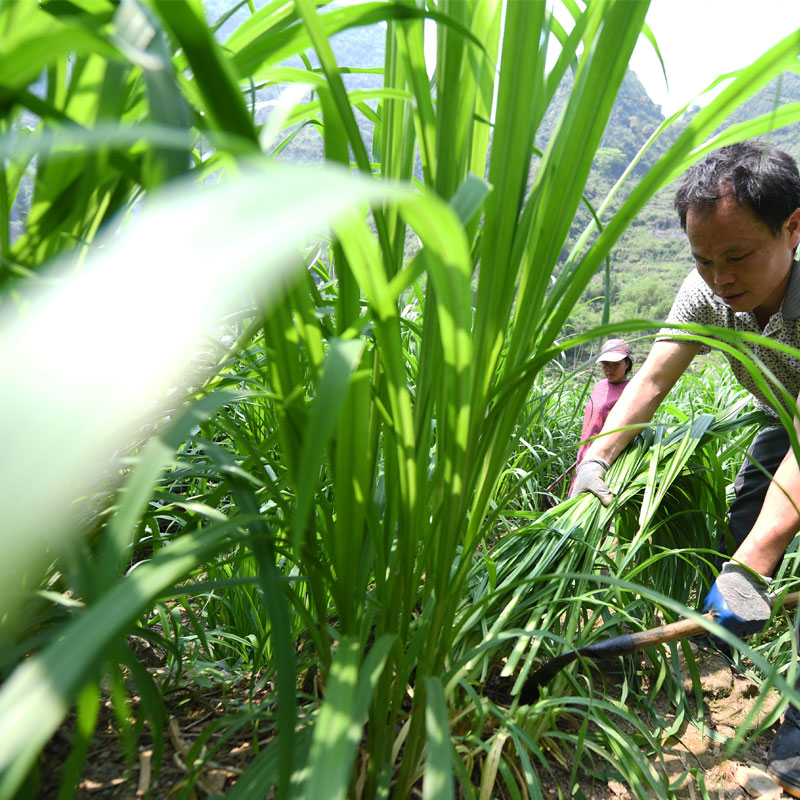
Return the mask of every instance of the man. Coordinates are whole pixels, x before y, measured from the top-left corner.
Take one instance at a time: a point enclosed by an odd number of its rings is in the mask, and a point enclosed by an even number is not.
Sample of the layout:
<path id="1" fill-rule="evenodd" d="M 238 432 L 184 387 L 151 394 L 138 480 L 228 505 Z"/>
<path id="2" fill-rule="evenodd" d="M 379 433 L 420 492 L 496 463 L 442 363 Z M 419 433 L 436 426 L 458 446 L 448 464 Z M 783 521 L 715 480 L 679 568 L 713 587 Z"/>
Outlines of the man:
<path id="1" fill-rule="evenodd" d="M 688 171 L 674 203 L 690 243 L 696 266 L 680 289 L 666 322 L 704 324 L 757 334 L 800 349 L 800 264 L 794 260 L 800 236 L 800 175 L 792 157 L 757 140 L 729 146 L 712 153 Z M 760 630 L 769 618 L 768 584 L 789 543 L 800 528 L 800 471 L 773 403 L 781 401 L 792 416 L 797 416 L 797 405 L 764 392 L 736 359 L 726 354 L 737 378 L 774 423 L 758 433 L 735 482 L 736 497 L 729 510 L 729 530 L 737 546 L 706 597 L 704 610 L 711 610 L 718 622 L 741 637 Z M 679 330 L 662 329 L 644 364 L 609 414 L 603 430 L 611 432 L 593 441 L 577 470 L 571 496 L 588 490 L 608 506 L 613 496 L 603 480 L 607 469 L 638 431 L 620 428 L 646 424 L 694 357 L 710 349 Z M 785 790 L 800 798 L 800 712 L 791 705 L 771 747 L 768 768 Z M 747 345 L 793 399 L 800 394 L 800 361 L 768 347 Z M 754 463 L 766 469 L 773 481 Z"/>

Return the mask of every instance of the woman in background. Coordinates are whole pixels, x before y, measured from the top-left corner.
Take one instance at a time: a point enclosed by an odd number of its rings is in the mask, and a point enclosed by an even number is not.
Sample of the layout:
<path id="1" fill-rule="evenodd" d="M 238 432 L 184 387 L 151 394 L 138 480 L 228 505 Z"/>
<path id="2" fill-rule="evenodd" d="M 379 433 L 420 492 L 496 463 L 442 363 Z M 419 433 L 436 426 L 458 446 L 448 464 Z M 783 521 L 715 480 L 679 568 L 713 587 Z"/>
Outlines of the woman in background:
<path id="1" fill-rule="evenodd" d="M 544 500 L 540 501 L 543 508 L 550 508 L 553 504 L 553 498 L 551 494 L 562 481 L 577 467 L 591 443 L 586 440 L 600 433 L 610 411 L 618 400 L 629 381 L 628 377 L 633 365 L 628 344 L 623 339 L 610 339 L 604 345 L 601 353 L 596 362 L 601 364 L 605 378 L 595 383 L 585 409 L 584 421 L 580 439 L 583 443 L 579 448 L 576 461 L 562 474 L 557 477 L 545 490 Z M 574 475 L 570 484 L 570 492 L 575 479 Z"/>
<path id="2" fill-rule="evenodd" d="M 611 339 L 604 344 L 601 354 L 596 361 L 601 364 L 605 377 L 595 384 L 585 409 L 584 421 L 580 439 L 583 443 L 579 449 L 575 466 L 579 464 L 590 444 L 587 440 L 601 432 L 609 412 L 618 400 L 629 381 L 628 377 L 633 365 L 628 344 L 623 339 Z"/>

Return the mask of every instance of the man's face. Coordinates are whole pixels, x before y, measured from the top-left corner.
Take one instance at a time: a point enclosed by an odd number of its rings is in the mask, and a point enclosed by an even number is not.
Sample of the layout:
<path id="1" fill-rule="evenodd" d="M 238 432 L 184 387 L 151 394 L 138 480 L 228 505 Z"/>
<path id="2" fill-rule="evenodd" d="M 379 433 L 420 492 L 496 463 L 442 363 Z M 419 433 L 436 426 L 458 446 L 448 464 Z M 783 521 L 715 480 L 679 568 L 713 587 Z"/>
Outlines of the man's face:
<path id="1" fill-rule="evenodd" d="M 620 361 L 604 361 L 600 362 L 605 377 L 610 384 L 618 383 L 624 380 L 626 376 L 626 362 L 624 359 Z"/>
<path id="2" fill-rule="evenodd" d="M 747 207 L 738 205 L 732 195 L 725 195 L 710 209 L 696 210 L 691 208 L 687 213 L 686 228 L 698 272 L 714 293 L 735 311 L 753 311 L 762 328 L 770 316 L 779 310 L 787 287 L 793 258 L 793 249 L 797 246 L 800 235 L 800 209 L 793 211 L 777 235 Z"/>

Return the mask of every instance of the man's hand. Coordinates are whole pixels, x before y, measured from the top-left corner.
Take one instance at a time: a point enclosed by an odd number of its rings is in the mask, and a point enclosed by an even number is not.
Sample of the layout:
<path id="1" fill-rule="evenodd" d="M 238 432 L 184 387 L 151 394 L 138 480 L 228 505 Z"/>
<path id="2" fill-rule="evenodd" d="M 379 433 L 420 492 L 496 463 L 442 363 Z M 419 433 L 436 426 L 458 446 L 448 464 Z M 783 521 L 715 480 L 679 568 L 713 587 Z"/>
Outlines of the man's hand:
<path id="1" fill-rule="evenodd" d="M 589 492 L 595 495 L 605 507 L 610 505 L 614 496 L 608 488 L 604 480 L 605 475 L 610 465 L 601 459 L 592 457 L 584 459 L 576 468 L 574 482 L 569 496 L 574 497 L 584 492 Z"/>
<path id="2" fill-rule="evenodd" d="M 771 615 L 771 607 L 768 591 L 770 580 L 750 570 L 731 561 L 723 563 L 722 569 L 704 601 L 703 612 L 711 612 L 715 621 L 741 638 L 749 637 L 763 628 Z"/>

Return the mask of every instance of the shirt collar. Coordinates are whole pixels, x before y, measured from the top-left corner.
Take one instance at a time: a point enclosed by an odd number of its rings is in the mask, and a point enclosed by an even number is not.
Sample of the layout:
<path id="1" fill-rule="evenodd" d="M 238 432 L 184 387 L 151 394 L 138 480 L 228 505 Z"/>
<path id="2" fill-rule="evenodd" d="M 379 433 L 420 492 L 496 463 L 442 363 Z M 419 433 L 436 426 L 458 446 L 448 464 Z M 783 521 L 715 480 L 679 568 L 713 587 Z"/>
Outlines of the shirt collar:
<path id="1" fill-rule="evenodd" d="M 789 282 L 787 288 L 781 307 L 781 312 L 784 319 L 795 319 L 800 318 L 800 261 L 795 261 L 793 264 Z"/>

